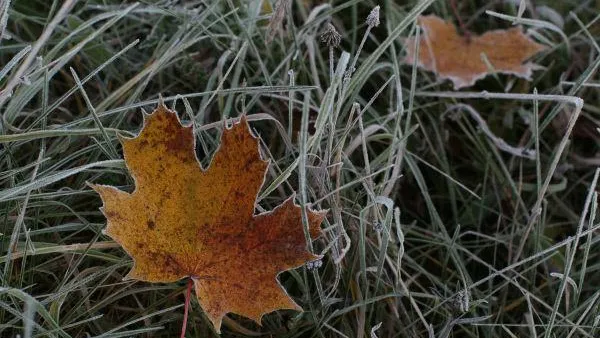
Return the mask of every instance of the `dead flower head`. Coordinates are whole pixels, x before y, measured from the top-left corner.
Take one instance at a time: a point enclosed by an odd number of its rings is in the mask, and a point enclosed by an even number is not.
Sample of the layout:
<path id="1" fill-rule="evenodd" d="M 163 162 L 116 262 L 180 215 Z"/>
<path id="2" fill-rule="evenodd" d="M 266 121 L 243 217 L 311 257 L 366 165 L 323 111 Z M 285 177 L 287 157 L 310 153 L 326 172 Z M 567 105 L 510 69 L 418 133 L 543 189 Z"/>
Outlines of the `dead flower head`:
<path id="1" fill-rule="evenodd" d="M 341 35 L 331 23 L 328 23 L 326 27 L 324 32 L 321 34 L 320 39 L 321 37 L 321 42 L 325 43 L 328 47 L 337 47 L 340 45 L 341 41 Z"/>

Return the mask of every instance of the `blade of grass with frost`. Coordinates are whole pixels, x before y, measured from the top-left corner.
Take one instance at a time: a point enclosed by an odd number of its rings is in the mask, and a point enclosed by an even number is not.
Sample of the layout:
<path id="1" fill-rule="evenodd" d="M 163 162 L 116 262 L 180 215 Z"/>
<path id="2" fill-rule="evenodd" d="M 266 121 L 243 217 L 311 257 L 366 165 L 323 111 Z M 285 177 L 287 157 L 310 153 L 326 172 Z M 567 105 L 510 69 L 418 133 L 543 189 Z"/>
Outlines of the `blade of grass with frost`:
<path id="1" fill-rule="evenodd" d="M 93 337 L 95 338 L 124 337 L 129 336 L 131 331 L 117 332 L 120 330 L 128 326 L 145 320 L 152 317 L 161 315 L 170 312 L 174 311 L 178 309 L 184 305 L 180 304 L 157 311 L 134 319 L 127 322 L 119 326 L 109 330 L 105 332 L 100 335 Z M 136 330 L 132 332 L 136 332 Z"/>
<path id="2" fill-rule="evenodd" d="M 361 335 L 364 334 L 367 307 L 368 303 L 365 301 L 368 299 L 369 281 L 368 283 L 366 256 L 367 256 L 366 235 L 367 228 L 366 224 L 366 220 L 370 210 L 370 205 L 361 210 L 359 215 L 358 240 L 357 246 L 358 250 L 357 257 L 358 255 L 359 270 L 356 274 L 356 282 L 358 285 L 357 292 L 359 297 L 353 297 L 354 303 L 358 302 L 361 305 L 358 308 L 357 318 L 358 324 L 357 330 Z M 362 285 L 362 288 L 360 287 L 359 278 Z"/>
<path id="3" fill-rule="evenodd" d="M 129 12 L 138 5 L 134 4 L 120 11 L 116 11 L 109 16 L 110 20 L 100 27 L 71 49 L 52 62 L 46 64 L 51 67 L 47 74 L 51 78 L 63 68 L 65 64 L 71 60 L 81 49 L 111 27 L 117 22 L 129 14 Z M 7 121 L 12 124 L 17 115 L 21 112 L 26 105 L 43 87 L 43 73 L 36 79 L 32 78 L 30 85 L 20 87 L 15 91 L 14 96 L 6 105 L 4 116 Z M 0 98 L 0 107 L 5 103 Z"/>
<path id="4" fill-rule="evenodd" d="M 598 57 L 589 65 L 577 79 L 575 83 L 565 95 L 567 97 L 575 97 L 585 83 L 587 83 L 596 72 L 596 71 L 600 65 L 600 57 Z M 542 133 L 551 123 L 557 116 L 560 112 L 563 107 L 562 105 L 556 105 L 546 116 L 546 117 L 539 127 L 539 132 Z M 580 103 L 583 104 L 583 101 Z"/>
<path id="5" fill-rule="evenodd" d="M 319 108 L 319 114 L 317 115 L 317 119 L 315 123 L 315 132 L 307 142 L 307 149 L 310 153 L 316 151 L 315 147 L 319 145 L 317 141 L 320 141 L 321 136 L 324 132 L 330 114 L 333 114 L 334 110 L 334 104 L 336 95 L 340 87 L 350 58 L 350 54 L 344 51 L 339 58 L 337 67 L 331 85 L 327 90 Z"/>
<path id="6" fill-rule="evenodd" d="M 425 201 L 430 216 L 434 225 L 441 233 L 442 237 L 446 242 L 450 243 L 451 239 L 445 225 L 441 219 L 428 191 L 427 185 L 420 170 L 411 157 L 405 157 L 408 166 L 415 177 L 416 181 Z M 449 247 L 448 250 L 453 263 L 456 267 L 461 278 L 466 281 L 466 285 L 470 285 L 472 282 L 471 277 L 465 273 L 469 270 L 465 267 L 463 262 L 454 247 Z"/>
<path id="7" fill-rule="evenodd" d="M 584 283 L 587 271 L 587 265 L 589 260 L 591 247 L 592 235 L 588 234 L 585 245 L 584 250 L 581 271 L 578 284 L 578 289 L 583 291 Z M 592 198 L 589 224 L 595 224 L 597 208 L 598 206 L 598 195 L 596 191 Z M 577 294 L 574 302 L 577 304 L 582 294 Z"/>
<path id="8" fill-rule="evenodd" d="M 600 169 L 596 169 L 594 176 L 590 185 L 589 192 L 586 198 L 583 210 L 581 214 L 579 223 L 572 246 L 571 254 L 567 259 L 565 266 L 564 278 L 562 278 L 556 299 L 545 332 L 544 337 L 549 338 L 552 334 L 556 318 L 556 315 L 565 291 L 570 272 L 572 268 L 577 250 L 579 241 L 582 236 L 583 228 L 586 222 L 588 215 L 589 208 L 594 196 L 600 174 Z"/>
<path id="9" fill-rule="evenodd" d="M 44 319 L 45 323 L 51 326 L 53 331 L 61 337 L 70 338 L 71 336 L 66 333 L 42 305 L 32 296 L 18 289 L 12 288 L 0 287 L 0 294 L 7 294 L 17 298 L 25 302 L 30 306 Z"/>
<path id="10" fill-rule="evenodd" d="M 402 84 L 400 78 L 400 71 L 399 66 L 400 62 L 398 59 L 395 44 L 390 44 L 390 50 L 392 57 L 393 73 L 395 81 L 395 93 L 394 97 L 396 102 L 394 114 L 396 114 L 393 132 L 393 140 L 390 149 L 390 153 L 387 164 L 390 165 L 394 164 L 390 172 L 386 172 L 383 181 L 385 183 L 380 192 L 381 195 L 386 196 L 390 196 L 400 174 L 402 166 L 403 154 L 405 146 L 405 142 L 400 142 L 402 135 L 401 123 L 404 115 L 404 110 L 402 88 Z"/>
<path id="11" fill-rule="evenodd" d="M 551 111 L 573 112 L 570 105 L 542 102 L 540 128 L 518 145 L 537 150 L 536 163 L 524 161 L 497 151 L 469 117 L 454 124 L 440 123 L 439 113 L 455 102 L 474 104 L 496 135 L 515 145 L 528 126 L 517 118 L 513 130 L 497 123 L 499 117 L 516 112 L 528 116 L 537 110 L 537 100 L 523 101 L 488 98 L 421 97 L 418 92 L 438 87 L 429 75 L 398 64 L 403 52 L 395 47 L 414 22 L 414 17 L 386 48 L 381 45 L 422 1 L 414 0 L 407 3 L 388 1 L 379 5 L 386 30 L 373 29 L 361 54 L 350 56 L 364 74 L 354 73 L 355 87 L 337 90 L 320 136 L 308 139 L 314 146 L 307 153 L 309 162 L 334 164 L 323 169 L 338 176 L 322 174 L 319 166 L 306 166 L 306 200 L 339 211 L 325 227 L 325 236 L 315 243 L 314 250 L 326 255 L 321 269 L 304 273 L 303 269 L 279 276 L 309 313 L 265 315 L 262 327 L 247 328 L 249 333 L 299 337 L 312 334 L 321 337 L 368 337 L 373 324 L 384 323 L 375 335 L 417 337 L 443 333 L 501 337 L 509 329 L 517 335 L 530 332 L 511 309 L 522 307 L 533 314 L 532 327 L 541 335 L 553 311 L 555 291 L 535 287 L 537 281 L 557 291 L 562 280 L 549 278 L 545 269 L 555 267 L 566 246 L 573 248 L 574 241 L 556 244 L 543 229 L 574 235 L 580 220 L 582 194 L 587 193 L 595 161 L 575 161 L 575 171 L 568 168 L 581 150 L 577 143 L 565 148 L 545 193 L 546 168 L 551 168 L 563 133 L 543 132 Z M 297 188 L 298 157 L 288 151 L 295 146 L 284 119 L 289 119 L 289 91 L 310 91 L 307 108 L 303 99 L 292 99 L 295 111 L 305 110 L 316 117 L 326 89 L 318 84 L 328 78 L 327 49 L 314 46 L 315 34 L 328 21 L 345 30 L 344 49 L 357 51 L 364 29 L 359 18 L 376 4 L 339 1 L 314 7 L 294 6 L 285 36 L 263 49 L 265 15 L 245 14 L 246 6 L 234 0 L 234 10 L 225 1 L 196 6 L 196 2 L 164 2 L 140 5 L 84 46 L 78 43 L 126 7 L 114 3 L 79 6 L 69 15 L 81 25 L 73 35 L 60 23 L 42 49 L 43 67 L 26 70 L 34 88 L 19 86 L 3 107 L 22 107 L 11 112 L 15 128 L 0 137 L 0 177 L 0 193 L 30 183 L 32 169 L 39 164 L 38 179 L 101 160 L 108 146 L 81 96 L 72 94 L 79 89 L 64 76 L 71 65 L 82 77 L 82 83 L 110 139 L 119 129 L 133 132 L 140 126 L 137 110 L 162 94 L 190 100 L 178 107 L 185 121 L 195 115 L 200 154 L 211 154 L 217 146 L 226 101 L 233 102 L 227 113 L 235 117 L 244 107 L 255 120 L 254 126 L 277 162 L 256 209 L 268 210 L 284 191 Z M 121 283 L 120 278 L 130 263 L 118 249 L 86 249 L 99 232 L 97 202 L 83 187 L 84 180 L 108 179 L 130 190 L 131 183 L 119 167 L 93 167 L 30 192 L 22 227 L 32 230 L 19 235 L 15 254 L 34 255 L 17 260 L 9 284 L 32 294 L 70 336 L 86 331 L 92 336 L 127 337 L 163 327 L 154 334 L 173 336 L 173 311 L 139 321 L 106 335 L 107 331 L 176 304 L 181 288 Z M 585 30 L 597 22 L 598 9 L 583 1 L 575 11 L 578 17 L 568 17 L 568 8 L 555 8 L 568 24 L 563 31 L 581 56 L 574 61 L 566 58 L 565 43 L 550 30 L 533 28 L 531 34 L 553 48 L 543 57 L 548 68 L 534 77 L 541 94 L 552 94 L 559 80 L 580 81 L 574 93 L 587 100 L 584 113 L 593 118 L 598 112 L 596 99 L 586 77 L 565 69 L 592 70 L 597 49 Z M 578 303 L 569 285 L 569 307 L 558 306 L 552 335 L 596 337 L 598 295 L 590 283 L 598 277 L 594 267 L 597 224 L 592 223 L 580 233 L 580 250 L 568 250 L 567 258 L 574 254 L 570 275 L 577 283 Z M 358 230 L 361 210 L 371 201 L 363 186 L 377 192 L 387 186 L 399 212 L 396 227 L 402 231 L 405 255 L 393 233 L 386 250 L 366 218 L 365 261 L 369 290 L 363 290 L 362 275 L 355 279 L 359 269 Z M 32 8 L 33 20 L 27 20 L 19 10 L 27 0 L 12 0 L 8 30 L 14 39 L 1 41 L 6 63 L 27 45 L 19 41 L 35 41 L 62 4 L 57 1 Z M 478 277 L 469 290 L 480 299 L 494 299 L 494 305 L 475 305 L 466 322 L 447 330 L 455 284 L 462 285 L 461 268 L 454 263 L 448 250 L 455 250 L 471 278 Z M 1 335 L 23 334 L 24 301 L 4 295 L 0 301 Z M 506 258 L 514 239 L 525 227 L 527 210 L 516 204 L 532 205 L 543 195 L 542 210 L 517 265 Z M 6 245 L 28 189 L 0 202 L 0 228 Z M 206 36 L 182 52 L 170 55 L 154 72 L 146 68 L 173 47 L 173 35 L 188 41 Z M 333 245 L 343 225 L 353 243 L 336 265 Z M 417 181 L 422 179 L 440 220 L 453 238 L 442 236 Z M 256 51 L 249 45 L 246 57 L 223 79 L 243 40 L 257 45 Z M 32 335 L 59 335 L 37 313 Z M 355 103 L 367 107 L 362 114 L 364 135 L 348 115 Z M 492 24 L 496 29 L 507 23 L 473 15 L 469 25 Z M 245 335 L 239 317 L 229 318 L 231 334 Z M 337 152 L 337 136 L 350 142 L 352 153 Z M 210 335 L 201 319 L 188 323 L 193 331 Z M 234 88 L 233 75 L 238 66 L 246 88 Z M 109 52 L 104 59 L 93 60 L 94 43 Z M 296 82 L 307 86 L 290 87 L 285 72 L 293 68 Z M 468 322 L 473 318 L 494 313 L 494 321 Z M 420 178 L 406 165 L 405 156 L 420 169 Z M 141 35 L 144 41 L 122 52 L 122 48 Z M 48 150 L 42 161 L 35 160 L 44 141 Z M 413 115 L 409 124 L 403 111 L 412 102 Z M 127 90 L 123 85 L 144 71 L 144 75 Z M 445 292 L 443 300 L 431 293 L 429 285 Z M 266 68 L 271 83 L 287 85 L 263 87 Z M 360 308 L 365 309 L 361 333 L 357 321 Z M 200 110 L 217 88 L 216 100 Z M 99 70 L 96 65 L 110 57 L 116 57 Z M 429 8 L 444 14 L 444 5 Z M 394 170 L 404 175 L 394 182 Z M 363 143 L 369 153 L 364 164 Z M 373 296 L 358 301 L 365 291 Z M 539 5 L 523 15 L 537 13 Z M 471 6 L 474 13 L 486 8 Z M 406 148 L 399 147 L 400 140 L 406 140 Z M 447 266 L 439 263 L 450 256 Z M 99 318 L 98 313 L 116 314 Z M 524 80 L 513 83 L 528 86 Z"/>
<path id="12" fill-rule="evenodd" d="M 304 102 L 301 121 L 299 147 L 298 164 L 298 172 L 301 212 L 301 218 L 305 237 L 307 244 L 307 248 L 308 252 L 314 252 L 309 229 L 309 224 L 307 210 L 308 204 L 306 171 L 308 151 L 308 123 L 309 113 L 308 109 L 310 96 L 308 92 L 304 92 Z M 316 284 L 320 302 L 322 303 L 324 296 L 320 278 L 316 269 L 312 269 L 312 274 Z M 308 286 L 307 269 L 303 269 L 304 284 Z M 313 302 L 311 297 L 309 297 L 309 308 L 312 310 L 317 306 Z M 314 311 L 311 311 L 313 321 L 317 322 L 318 320 Z"/>
<path id="13" fill-rule="evenodd" d="M 40 139 L 58 137 L 81 136 L 90 136 L 101 135 L 102 131 L 97 128 L 91 128 L 89 129 L 53 129 L 39 130 L 14 134 L 0 135 L 0 144 L 16 142 L 15 146 L 20 146 L 24 143 Z M 129 137 L 135 136 L 135 134 L 130 132 L 112 128 L 104 128 L 104 131 L 109 135 L 125 134 Z"/>
<path id="14" fill-rule="evenodd" d="M 275 86 L 271 87 L 258 86 L 254 87 L 235 88 L 216 90 L 178 95 L 163 97 L 165 103 L 175 100 L 175 98 L 182 98 L 189 99 L 193 98 L 211 96 L 215 94 L 255 93 L 260 94 L 282 92 L 286 92 L 290 90 L 298 91 L 315 90 L 316 86 L 297 86 L 293 87 L 285 86 Z M 143 101 L 129 104 L 124 106 L 118 107 L 98 113 L 98 118 L 103 118 L 112 115 L 125 112 L 132 109 L 141 108 L 148 106 L 156 105 L 159 101 L 159 99 L 151 99 Z M 93 117 L 86 116 L 76 120 L 62 125 L 63 128 L 70 128 L 88 122 L 93 121 Z M 253 118 L 252 116 L 258 114 L 254 114 L 247 117 L 251 122 Z M 199 128 L 204 128 L 200 124 Z"/>
<path id="15" fill-rule="evenodd" d="M 267 86 L 272 86 L 271 77 L 268 70 L 263 61 L 260 52 L 252 38 L 257 25 L 248 25 L 243 22 L 238 13 L 239 12 L 233 10 L 235 7 L 231 0 L 226 0 L 232 9 L 232 13 L 239 26 L 242 30 L 245 39 L 248 43 L 250 51 L 253 53 L 259 65 L 261 72 L 262 78 Z M 246 21 L 256 21 L 261 9 L 259 1 L 254 1 L 249 4 L 249 8 L 248 13 L 251 15 L 244 20 Z M 225 107 L 225 111 L 228 111 L 228 106 L 232 106 L 230 101 Z M 237 87 L 237 84 L 234 79 L 233 87 Z M 239 72 L 241 73 L 241 67 Z"/>
<path id="16" fill-rule="evenodd" d="M 93 294 L 101 291 L 108 278 L 106 274 L 115 273 L 113 272 L 124 267 L 131 268 L 131 260 L 115 260 L 111 271 L 103 269 L 98 272 L 104 272 L 104 276 L 98 275 L 98 280 L 100 283 L 93 284 L 89 289 L 88 295 L 80 299 L 73 307 L 76 309 L 86 307 L 81 311 L 73 311 L 66 314 L 61 320 L 63 323 L 73 323 L 80 318 L 85 318 L 88 312 L 93 313 L 97 313 L 108 307 L 113 303 L 123 298 L 132 296 L 141 295 L 145 292 L 152 291 L 172 291 L 181 294 L 181 292 L 173 291 L 173 286 L 159 285 L 146 286 L 139 289 L 131 288 L 131 283 L 121 283 L 113 287 L 122 287 L 114 293 L 108 294 L 99 301 L 90 306 L 87 303 Z M 160 299 L 148 305 L 145 309 L 146 313 L 150 312 L 155 309 L 160 309 L 164 308 L 165 299 Z M 77 283 L 75 283 L 66 287 L 62 292 L 69 293 L 76 292 L 79 286 Z M 61 299 L 51 299 L 51 306 Z"/>
<path id="17" fill-rule="evenodd" d="M 165 67 L 177 56 L 195 44 L 209 37 L 202 34 L 213 25 L 219 22 L 217 19 L 205 27 L 201 24 L 210 17 L 213 8 L 218 4 L 215 2 L 198 17 L 196 19 L 193 27 L 181 26 L 174 35 L 170 37 L 169 45 L 159 46 L 155 51 L 155 56 L 150 64 L 144 67 L 144 69 L 111 93 L 111 94 L 98 104 L 96 108 L 98 112 L 103 112 L 111 105 L 127 94 L 133 89 L 134 91 L 127 98 L 126 105 L 131 105 L 137 100 L 139 96 L 147 86 L 150 80 L 153 79 L 155 74 Z"/>
<path id="18" fill-rule="evenodd" d="M 561 29 L 555 25 L 549 22 L 541 20 L 530 19 L 519 17 L 512 16 L 496 12 L 490 10 L 486 10 L 485 13 L 490 16 L 499 18 L 505 20 L 510 21 L 514 24 L 522 24 L 546 29 L 551 30 L 559 34 L 565 43 L 567 52 L 570 53 L 571 49 L 570 46 L 569 39 Z"/>
<path id="19" fill-rule="evenodd" d="M 269 73 L 252 38 L 251 38 L 254 32 L 255 25 L 246 25 L 242 23 L 242 21 L 236 11 L 232 11 L 234 17 L 238 23 L 241 31 L 243 32 L 243 45 L 238 54 L 240 62 L 235 63 L 235 69 L 229 85 L 231 87 L 240 87 L 241 76 L 247 57 L 248 48 L 254 53 L 258 62 L 262 77 L 264 83 L 269 86 L 272 85 Z M 255 21 L 260 11 L 259 1 L 251 1 L 248 5 L 246 14 L 249 16 L 248 20 Z M 229 117 L 231 112 L 234 98 L 233 96 L 228 96 L 224 106 L 220 109 L 224 117 Z M 227 0 L 228 5 L 232 9 L 236 8 L 236 7 L 231 0 Z M 235 38 L 239 39 L 239 35 Z"/>
<path id="20" fill-rule="evenodd" d="M 539 215 L 541 205 L 559 161 L 567 144 L 572 131 L 583 107 L 583 100 L 579 97 L 567 95 L 543 95 L 500 93 L 480 92 L 482 93 L 466 92 L 423 92 L 417 94 L 418 96 L 429 97 L 433 96 L 437 97 L 472 98 L 491 99 L 489 98 L 502 99 L 531 100 L 546 101 L 556 101 L 560 103 L 557 107 L 561 108 L 563 103 L 570 103 L 575 106 L 575 110 L 569 120 L 566 131 L 561 140 L 554 155 L 547 174 L 537 199 L 532 209 L 526 228 L 526 232 L 521 241 L 516 254 L 512 259 L 517 260 L 522 252 L 528 235 L 533 224 Z M 600 65 L 600 59 L 599 57 L 592 68 L 593 69 Z"/>
<path id="21" fill-rule="evenodd" d="M 2 40 L 11 38 L 11 36 L 10 35 L 6 33 L 6 28 L 9 16 L 8 10 L 9 10 L 11 4 L 11 0 L 5 0 L 1 2 L 0 3 L 0 42 L 1 44 Z"/>
<path id="22" fill-rule="evenodd" d="M 7 259 L 6 263 L 4 267 L 2 280 L 7 280 L 12 273 L 13 267 L 11 257 L 13 253 L 13 248 L 17 247 L 17 243 L 21 229 L 24 225 L 24 221 L 26 212 L 30 197 L 31 190 L 28 190 L 26 193 L 22 203 L 22 206 L 12 231 L 8 246 L 9 248 L 7 251 Z M 39 167 L 41 163 L 44 156 L 45 147 L 41 147 L 38 156 L 36 163 L 31 174 L 30 183 L 34 182 L 38 173 Z M 27 230 L 26 228 L 22 229 L 26 232 Z"/>
<path id="23" fill-rule="evenodd" d="M 120 156 L 115 148 L 111 139 L 108 135 L 105 129 L 97 115 L 95 109 L 83 87 L 81 81 L 72 67 L 70 67 L 71 73 L 82 95 L 90 113 L 94 120 L 99 130 L 101 135 L 108 146 L 109 151 L 108 155 L 110 156 L 112 160 L 120 159 Z"/>
<path id="24" fill-rule="evenodd" d="M 87 243 L 64 245 L 54 245 L 46 243 L 32 243 L 33 249 L 15 251 L 9 261 L 7 255 L 0 257 L 0 262 L 4 263 L 27 256 L 45 255 L 58 253 L 73 254 L 73 253 L 96 258 L 112 263 L 118 263 L 123 261 L 111 255 L 103 253 L 99 250 L 119 248 L 119 244 L 112 242 L 98 242 L 91 245 Z M 42 301 L 42 304 L 46 304 L 50 302 L 55 298 L 61 296 L 59 292 L 58 294 L 53 294 Z M 125 263 L 124 266 L 129 266 L 131 263 Z M 93 275 L 87 278 L 93 279 L 95 275 Z M 80 282 L 81 283 L 85 283 L 85 280 Z"/>
<path id="25" fill-rule="evenodd" d="M 387 209 L 384 221 L 381 227 L 380 233 L 382 234 L 382 238 L 380 242 L 379 255 L 377 261 L 377 266 L 376 279 L 373 294 L 377 296 L 381 282 L 383 270 L 390 240 L 390 233 L 392 228 L 392 224 L 394 209 L 393 201 L 386 197 L 381 196 L 377 196 L 374 202 L 380 204 L 385 205 Z M 371 311 L 371 314 L 375 313 L 375 311 Z"/>
<path id="26" fill-rule="evenodd" d="M 0 71 L 0 80 L 2 80 L 23 58 L 27 53 L 31 51 L 32 48 L 31 45 L 27 45 L 27 46 L 23 48 L 14 56 L 12 58 Z M 7 92 L 5 88 L 0 95 L 11 95 L 11 93 Z"/>
<path id="27" fill-rule="evenodd" d="M 25 73 L 29 68 L 37 56 L 38 53 L 46 43 L 58 25 L 68 14 L 76 3 L 76 0 L 65 0 L 60 9 L 46 27 L 36 42 L 31 47 L 31 49 L 24 61 L 20 65 L 4 86 L 3 92 L 12 93 L 16 86 L 20 84 Z M 4 95 L 0 95 L 0 109 L 4 106 L 8 97 Z M 8 18 L 8 15 L 3 15 L 2 21 Z M 3 22 L 2 33 L 4 34 L 5 23 Z M 7 1 L 4 6 L 9 6 L 9 2 Z"/>
<path id="28" fill-rule="evenodd" d="M 0 191 L 0 202 L 12 200 L 23 194 L 35 189 L 39 189 L 56 182 L 89 169 L 97 167 L 102 168 L 125 168 L 123 160 L 107 160 L 88 164 L 78 167 L 66 170 L 42 177 L 26 184 L 18 185 L 18 186 Z"/>
<path id="29" fill-rule="evenodd" d="M 593 35 L 574 12 L 570 12 L 569 15 L 578 25 L 580 27 L 581 31 L 583 31 L 590 42 L 594 47 L 597 52 L 600 52 L 600 46 L 596 41 Z"/>
<path id="30" fill-rule="evenodd" d="M 386 38 L 361 64 L 349 83 L 347 95 L 347 102 L 355 102 L 354 98 L 357 94 L 358 90 L 363 87 L 365 82 L 376 67 L 375 66 L 378 60 L 381 56 L 409 25 L 432 4 L 436 0 L 422 0 L 415 6 L 411 10 L 389 34 Z"/>
<path id="31" fill-rule="evenodd" d="M 122 57 L 125 53 L 138 44 L 140 40 L 138 38 L 116 53 L 91 72 L 80 81 L 82 85 L 87 83 L 88 81 L 96 76 L 104 69 L 109 65 L 113 64 L 116 60 Z M 30 125 L 30 127 L 25 130 L 30 130 L 36 126 L 42 119 L 47 117 L 47 115 L 55 111 L 59 107 L 78 90 L 78 86 L 74 85 L 64 94 L 45 110 L 43 112 L 40 117 L 36 118 Z"/>
<path id="32" fill-rule="evenodd" d="M 597 308 L 597 301 L 600 296 L 600 292 L 596 292 L 594 296 L 590 299 L 585 301 L 590 304 L 587 306 L 574 324 L 568 335 L 564 338 L 570 338 L 574 335 L 577 330 L 578 327 L 581 326 L 584 319 L 587 318 L 593 308 Z M 560 325 L 555 325 L 555 327 L 559 326 Z"/>

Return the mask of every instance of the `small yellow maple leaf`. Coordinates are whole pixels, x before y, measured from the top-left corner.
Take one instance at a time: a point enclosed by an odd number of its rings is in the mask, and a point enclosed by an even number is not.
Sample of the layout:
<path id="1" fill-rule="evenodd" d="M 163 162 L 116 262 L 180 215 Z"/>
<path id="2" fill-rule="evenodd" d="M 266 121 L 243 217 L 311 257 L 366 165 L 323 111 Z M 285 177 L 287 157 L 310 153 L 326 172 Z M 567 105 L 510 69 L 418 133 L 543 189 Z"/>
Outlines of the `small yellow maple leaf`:
<path id="1" fill-rule="evenodd" d="M 456 89 L 473 85 L 478 80 L 486 76 L 492 72 L 490 65 L 494 72 L 512 74 L 526 79 L 530 78 L 534 64 L 530 63 L 523 64 L 524 61 L 546 48 L 523 34 L 521 28 L 517 27 L 506 30 L 496 30 L 487 32 L 482 35 L 465 37 L 459 35 L 455 26 L 434 15 L 420 16 L 418 22 L 422 28 L 423 33 L 419 41 L 419 54 L 417 58 L 417 65 L 422 68 L 436 73 L 440 79 L 450 79 Z M 405 40 L 404 45 L 407 51 L 404 62 L 411 65 L 415 60 L 415 36 Z M 483 55 L 488 60 L 489 66 L 484 60 Z"/>
<path id="2" fill-rule="evenodd" d="M 231 312 L 246 316 L 260 323 L 263 314 L 279 309 L 302 310 L 287 294 L 277 280 L 278 273 L 303 265 L 320 257 L 308 251 L 301 218 L 301 208 L 293 203 L 293 196 L 271 211 L 254 216 L 255 200 L 264 180 L 268 162 L 261 159 L 257 138 L 252 135 L 245 117 L 231 128 L 223 131 L 220 146 L 207 170 L 202 169 L 195 153 L 195 138 L 192 126 L 182 126 L 176 113 L 167 109 L 164 105 L 160 105 L 152 114 L 144 117 L 144 126 L 138 136 L 130 139 L 121 138 L 126 164 L 135 180 L 135 190 L 130 194 L 111 186 L 89 185 L 102 196 L 103 203 L 102 210 L 108 221 L 105 233 L 119 243 L 134 260 L 134 265 L 126 278 L 152 282 L 173 282 L 188 277 L 193 280 L 198 301 L 218 333 L 225 314 Z M 320 235 L 320 225 L 327 212 L 307 210 L 309 230 L 312 240 Z"/>

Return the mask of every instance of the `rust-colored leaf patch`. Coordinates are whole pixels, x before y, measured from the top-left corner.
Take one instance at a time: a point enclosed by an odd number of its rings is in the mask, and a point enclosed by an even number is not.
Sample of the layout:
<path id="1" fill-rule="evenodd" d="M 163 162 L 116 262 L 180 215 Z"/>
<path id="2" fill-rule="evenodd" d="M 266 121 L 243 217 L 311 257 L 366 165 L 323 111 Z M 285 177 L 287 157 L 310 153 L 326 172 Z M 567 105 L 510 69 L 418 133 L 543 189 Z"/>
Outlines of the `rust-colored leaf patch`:
<path id="1" fill-rule="evenodd" d="M 418 20 L 423 32 L 419 42 L 419 54 L 417 60 L 417 65 L 422 68 L 436 73 L 440 79 L 450 79 L 456 89 L 473 85 L 478 80 L 493 72 L 512 74 L 526 79 L 530 78 L 534 64 L 529 62 L 522 64 L 529 58 L 546 48 L 542 45 L 537 43 L 524 35 L 520 27 L 516 27 L 506 30 L 496 30 L 487 32 L 480 36 L 472 35 L 468 37 L 460 36 L 455 26 L 434 15 L 420 16 Z M 412 64 L 415 59 L 415 38 L 411 37 L 405 40 L 405 47 L 408 53 L 404 61 L 408 64 Z"/>
<path id="2" fill-rule="evenodd" d="M 121 138 L 126 164 L 135 181 L 135 190 L 130 194 L 111 186 L 91 185 L 100 195 L 104 203 L 102 210 L 108 221 L 105 232 L 121 245 L 134 260 L 134 265 L 127 278 L 151 282 L 172 282 L 189 277 L 193 280 L 198 301 L 219 333 L 223 315 L 232 312 L 251 318 L 259 323 L 263 314 L 280 309 L 302 310 L 287 294 L 276 278 L 279 273 L 302 265 L 320 257 L 308 252 L 301 217 L 301 208 L 294 204 L 292 196 L 272 211 L 254 215 L 255 200 L 263 182 L 268 163 L 260 158 L 257 138 L 252 135 L 245 117 L 238 123 L 223 131 L 220 148 L 216 152 L 208 169 L 202 169 L 195 155 L 195 139 L 192 126 L 182 126 L 175 112 L 169 110 L 162 104 L 150 115 L 145 116 L 143 129 L 137 137 L 129 139 Z M 313 240 L 320 234 L 320 225 L 326 212 L 307 210 L 309 231 Z"/>

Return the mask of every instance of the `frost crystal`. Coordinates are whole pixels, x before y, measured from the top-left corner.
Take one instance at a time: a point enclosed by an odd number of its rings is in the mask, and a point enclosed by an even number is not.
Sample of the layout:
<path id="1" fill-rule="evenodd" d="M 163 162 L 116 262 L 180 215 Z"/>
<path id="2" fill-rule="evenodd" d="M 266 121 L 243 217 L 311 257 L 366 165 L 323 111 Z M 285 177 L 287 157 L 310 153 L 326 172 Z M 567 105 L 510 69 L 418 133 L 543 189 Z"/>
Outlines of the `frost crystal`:
<path id="1" fill-rule="evenodd" d="M 310 270 L 315 270 L 321 267 L 322 266 L 322 262 L 319 258 L 319 260 L 311 261 L 307 262 L 306 265 L 307 269 Z"/>

